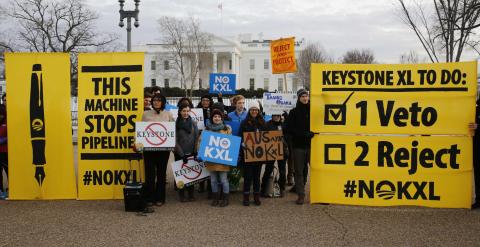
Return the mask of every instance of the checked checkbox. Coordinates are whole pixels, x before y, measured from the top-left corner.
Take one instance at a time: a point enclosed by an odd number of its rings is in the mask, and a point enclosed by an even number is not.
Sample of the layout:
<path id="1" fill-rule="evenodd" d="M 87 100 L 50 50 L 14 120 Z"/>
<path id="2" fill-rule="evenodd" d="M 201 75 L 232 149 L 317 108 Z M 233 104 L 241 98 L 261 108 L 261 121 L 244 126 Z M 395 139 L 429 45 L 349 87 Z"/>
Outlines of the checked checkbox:
<path id="1" fill-rule="evenodd" d="M 344 104 L 331 104 L 329 105 L 325 105 L 324 124 L 327 125 L 346 125 L 346 105 Z"/>

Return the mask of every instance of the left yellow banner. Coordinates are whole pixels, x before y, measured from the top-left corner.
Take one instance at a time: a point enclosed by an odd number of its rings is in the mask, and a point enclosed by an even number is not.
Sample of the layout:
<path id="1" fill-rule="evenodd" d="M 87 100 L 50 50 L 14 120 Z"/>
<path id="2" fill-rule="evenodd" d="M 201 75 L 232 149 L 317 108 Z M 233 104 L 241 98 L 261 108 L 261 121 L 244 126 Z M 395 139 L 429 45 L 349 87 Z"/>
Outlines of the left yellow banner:
<path id="1" fill-rule="evenodd" d="M 73 199 L 77 197 L 73 161 L 73 153 L 70 102 L 70 61 L 69 54 L 59 53 L 6 53 L 6 75 L 8 92 L 7 96 L 8 128 L 9 170 L 10 199 L 15 200 L 50 199 Z"/>
<path id="2" fill-rule="evenodd" d="M 139 180 L 140 176 L 140 156 L 132 151 L 135 138 L 135 122 L 140 121 L 143 108 L 143 74 L 144 53 L 130 53 L 96 53 L 79 55 L 78 112 L 78 153 L 79 157 L 78 174 L 78 187 L 79 199 L 122 199 L 124 185 L 128 178 Z"/>

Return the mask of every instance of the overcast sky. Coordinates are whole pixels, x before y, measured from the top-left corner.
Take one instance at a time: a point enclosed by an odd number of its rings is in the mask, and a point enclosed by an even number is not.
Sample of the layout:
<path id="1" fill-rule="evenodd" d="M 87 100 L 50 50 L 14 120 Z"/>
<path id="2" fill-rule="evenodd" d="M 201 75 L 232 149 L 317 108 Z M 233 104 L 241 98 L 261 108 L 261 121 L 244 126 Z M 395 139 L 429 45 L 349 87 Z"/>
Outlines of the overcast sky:
<path id="1" fill-rule="evenodd" d="M 132 45 L 158 43 L 161 37 L 159 33 L 157 20 L 161 16 L 187 17 L 191 13 L 200 19 L 202 29 L 219 36 L 236 36 L 242 33 L 252 33 L 252 38 L 256 39 L 259 33 L 263 33 L 263 39 L 276 39 L 282 37 L 294 36 L 298 39 L 304 38 L 308 42 L 319 42 L 330 55 L 337 59 L 349 49 L 372 49 L 378 62 L 385 63 L 398 63 L 400 55 L 414 49 L 422 57 L 427 57 L 415 35 L 401 21 L 397 14 L 396 0 L 246 0 L 141 0 L 140 5 L 140 28 L 133 28 L 132 35 Z M 118 27 L 119 15 L 119 6 L 118 1 L 112 0 L 105 1 L 87 0 L 87 4 L 99 13 L 100 19 L 97 24 L 99 29 L 106 32 L 114 32 L 120 35 L 122 42 L 126 43 L 126 29 Z M 126 0 L 126 10 L 134 10 L 134 0 Z M 471 60 L 479 57 L 470 51 L 469 54 L 464 56 L 462 60 Z M 218 5 L 222 4 L 222 16 Z"/>

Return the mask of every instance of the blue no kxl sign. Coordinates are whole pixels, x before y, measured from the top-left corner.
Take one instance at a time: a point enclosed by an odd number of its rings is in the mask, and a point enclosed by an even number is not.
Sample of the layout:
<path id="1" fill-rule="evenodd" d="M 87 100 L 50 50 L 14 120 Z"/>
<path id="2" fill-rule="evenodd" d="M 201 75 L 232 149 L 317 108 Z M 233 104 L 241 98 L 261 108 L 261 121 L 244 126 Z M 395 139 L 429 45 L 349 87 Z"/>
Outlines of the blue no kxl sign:
<path id="1" fill-rule="evenodd" d="M 210 75 L 210 88 L 209 93 L 235 94 L 236 92 L 235 90 L 236 86 L 236 75 L 234 74 L 224 74 L 220 73 L 216 74 L 212 73 Z"/>

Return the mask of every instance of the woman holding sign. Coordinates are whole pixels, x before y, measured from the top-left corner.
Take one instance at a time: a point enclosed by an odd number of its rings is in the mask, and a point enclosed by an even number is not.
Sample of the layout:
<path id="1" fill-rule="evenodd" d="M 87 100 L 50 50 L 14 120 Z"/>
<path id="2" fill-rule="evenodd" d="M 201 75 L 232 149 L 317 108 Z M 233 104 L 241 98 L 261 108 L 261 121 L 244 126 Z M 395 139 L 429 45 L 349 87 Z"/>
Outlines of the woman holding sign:
<path id="1" fill-rule="evenodd" d="M 145 194 L 147 203 L 151 205 L 162 206 L 165 202 L 166 171 L 168 161 L 170 153 L 170 151 L 144 151 L 145 173 L 146 180 L 145 183 Z M 174 121 L 172 113 L 169 111 L 165 111 L 166 99 L 162 94 L 156 94 L 152 97 L 151 104 L 153 110 L 145 111 L 142 118 L 142 121 L 147 122 L 172 122 Z"/>
<path id="2" fill-rule="evenodd" d="M 247 163 L 245 154 L 246 142 L 244 135 L 247 132 L 255 132 L 268 130 L 266 128 L 266 124 L 260 112 L 260 105 L 256 102 L 250 103 L 248 113 L 246 119 L 241 123 L 240 127 L 240 131 L 242 138 L 242 143 L 243 151 L 240 152 L 243 158 L 244 168 L 244 177 L 243 200 L 243 206 L 249 206 L 250 202 L 249 200 L 250 196 L 250 188 L 253 181 L 254 202 L 257 206 L 261 205 L 260 196 L 260 176 L 263 163 L 261 162 L 249 162 Z"/>
<path id="3" fill-rule="evenodd" d="M 183 160 L 183 164 L 188 163 L 188 157 L 195 156 L 195 147 L 198 140 L 199 135 L 199 131 L 196 123 L 189 114 L 190 110 L 190 106 L 187 102 L 186 104 L 180 104 L 178 111 L 178 117 L 176 121 L 176 143 L 174 152 L 175 160 Z M 194 185 L 190 185 L 185 188 L 179 188 L 179 197 L 181 202 L 186 202 L 187 200 L 185 197 L 185 189 L 188 193 L 188 201 L 194 201 Z"/>
<path id="4" fill-rule="evenodd" d="M 213 200 L 211 204 L 213 206 L 217 206 L 224 207 L 229 204 L 229 187 L 228 174 L 230 167 L 225 165 L 213 163 L 205 163 L 206 166 L 210 173 L 211 186 L 213 194 Z M 224 123 L 224 116 L 223 112 L 215 108 L 211 113 L 210 121 L 206 128 L 207 131 L 211 131 L 230 135 L 232 134 L 232 130 L 230 126 Z M 221 194 L 219 188 L 222 188 L 224 194 Z M 198 143 L 202 142 L 200 137 Z"/>

